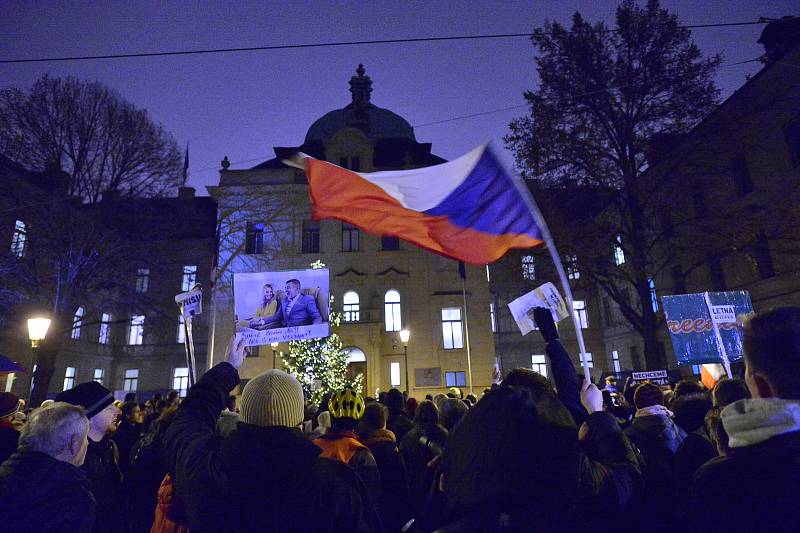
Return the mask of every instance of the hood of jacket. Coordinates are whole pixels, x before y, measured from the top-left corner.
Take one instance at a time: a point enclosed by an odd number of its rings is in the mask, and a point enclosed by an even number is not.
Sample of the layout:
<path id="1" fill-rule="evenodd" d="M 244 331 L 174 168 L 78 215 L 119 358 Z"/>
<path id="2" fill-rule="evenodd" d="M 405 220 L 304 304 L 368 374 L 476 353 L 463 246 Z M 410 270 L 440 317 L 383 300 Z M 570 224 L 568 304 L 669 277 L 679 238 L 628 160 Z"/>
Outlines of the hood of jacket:
<path id="1" fill-rule="evenodd" d="M 635 439 L 639 438 L 666 443 L 674 452 L 686 435 L 684 431 L 676 425 L 670 417 L 665 414 L 655 414 L 657 415 L 636 416 L 627 434 Z"/>
<path id="2" fill-rule="evenodd" d="M 371 433 L 362 439 L 362 443 L 370 447 L 377 444 L 386 442 L 389 443 L 396 443 L 396 439 L 394 434 L 392 431 L 385 429 L 380 429 Z"/>
<path id="3" fill-rule="evenodd" d="M 738 448 L 756 445 L 766 441 L 778 435 L 800 431 L 800 401 L 794 400 L 784 400 L 776 398 L 746 399 L 735 402 L 726 407 L 721 413 L 722 423 L 729 437 L 729 444 L 731 448 Z"/>

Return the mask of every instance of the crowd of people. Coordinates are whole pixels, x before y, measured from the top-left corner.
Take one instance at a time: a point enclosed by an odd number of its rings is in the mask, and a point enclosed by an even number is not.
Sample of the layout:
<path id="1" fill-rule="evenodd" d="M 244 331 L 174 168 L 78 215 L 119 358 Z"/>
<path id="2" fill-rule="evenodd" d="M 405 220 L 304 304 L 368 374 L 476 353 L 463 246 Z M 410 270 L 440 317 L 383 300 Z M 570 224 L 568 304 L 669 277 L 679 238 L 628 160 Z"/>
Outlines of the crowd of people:
<path id="1" fill-rule="evenodd" d="M 746 324 L 744 379 L 721 379 L 710 391 L 695 381 L 681 381 L 673 387 L 647 383 L 619 385 L 611 376 L 602 387 L 581 380 L 562 344 L 549 310 L 537 309 L 533 317 L 546 343 L 553 380 L 521 367 L 478 397 L 455 388 L 418 402 L 395 388 L 370 399 L 349 388 L 327 395 L 319 406 L 308 403 L 296 377 L 273 369 L 248 381 L 238 398 L 232 396 L 247 349 L 233 338 L 224 361 L 208 371 L 179 403 L 176 392 L 141 405 L 132 400 L 118 405 L 109 391 L 94 381 L 64 391 L 20 422 L 20 401 L 7 392 L 0 396 L 0 511 L 2 531 L 15 532 L 379 532 L 533 532 L 578 531 L 593 527 L 611 531 L 798 531 L 800 521 L 800 308 L 782 308 L 755 316 Z"/>

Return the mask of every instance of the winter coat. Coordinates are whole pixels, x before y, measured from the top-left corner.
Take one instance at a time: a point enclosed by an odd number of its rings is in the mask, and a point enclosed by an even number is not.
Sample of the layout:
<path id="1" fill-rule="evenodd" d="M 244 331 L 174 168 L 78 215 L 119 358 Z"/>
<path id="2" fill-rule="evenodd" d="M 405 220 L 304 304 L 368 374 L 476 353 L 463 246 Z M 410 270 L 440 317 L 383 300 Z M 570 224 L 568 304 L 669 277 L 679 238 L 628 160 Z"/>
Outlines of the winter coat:
<path id="1" fill-rule="evenodd" d="M 97 503 L 97 510 L 96 519 L 93 531 L 97 533 L 114 532 L 128 532 L 128 527 L 124 511 L 122 484 L 122 476 L 118 464 L 118 452 L 115 443 L 106 437 L 98 443 L 89 439 L 85 460 L 81 468 L 86 474 L 91 484 L 91 489 Z"/>
<path id="2" fill-rule="evenodd" d="M 580 402 L 580 394 L 581 384 L 571 359 L 558 338 L 547 344 L 546 351 L 549 359 L 558 398 L 563 404 L 573 417 L 575 423 L 578 428 L 588 419 L 589 415 Z"/>
<path id="3" fill-rule="evenodd" d="M 284 427 L 260 427 L 240 422 L 236 431 L 226 438 L 215 434 L 215 424 L 229 393 L 239 382 L 238 372 L 224 361 L 211 369 L 191 388 L 164 437 L 170 469 L 174 476 L 176 493 L 185 507 L 191 533 L 233 531 L 240 533 L 267 531 L 294 532 L 345 532 L 352 533 L 382 531 L 381 522 L 362 483 L 352 468 L 337 461 L 320 457 L 321 450 L 295 429 Z"/>
<path id="4" fill-rule="evenodd" d="M 142 428 L 142 424 L 133 424 L 123 418 L 118 427 L 111 437 L 118 449 L 119 455 L 119 467 L 123 475 L 126 473 L 131 459 L 131 453 L 135 446 L 141 435 Z"/>
<path id="5" fill-rule="evenodd" d="M 94 525 L 96 505 L 85 473 L 70 463 L 58 460 L 44 453 L 21 450 L 15 453 L 0 466 L 0 529 L 7 533 L 89 533 Z"/>
<path id="6" fill-rule="evenodd" d="M 687 435 L 678 448 L 675 455 L 675 487 L 679 498 L 686 496 L 691 485 L 696 471 L 708 461 L 717 456 L 717 450 L 708 438 L 705 428 L 702 427 Z"/>
<path id="7" fill-rule="evenodd" d="M 712 459 L 698 470 L 690 494 L 688 523 L 697 531 L 706 533 L 751 531 L 796 532 L 800 523 L 800 506 L 797 501 L 800 494 L 800 402 L 775 399 L 748 399 L 735 402 L 725 408 L 722 413 L 723 425 L 730 438 L 731 452 L 729 456 Z"/>
<path id="8" fill-rule="evenodd" d="M 402 409 L 389 409 L 389 415 L 387 419 L 386 428 L 394 434 L 398 442 L 402 442 L 403 439 L 407 432 L 411 430 L 413 423 Z"/>
<path id="9" fill-rule="evenodd" d="M 387 531 L 394 533 L 399 532 L 402 527 L 412 516 L 411 500 L 405 466 L 397 446 L 394 434 L 387 430 L 380 430 L 365 437 L 362 441 L 372 452 L 378 467 L 381 482 L 380 513 Z"/>
<path id="10" fill-rule="evenodd" d="M 400 449 L 406 468 L 412 502 L 415 511 L 421 510 L 429 494 L 433 477 L 433 470 L 428 468 L 428 464 L 445 446 L 448 436 L 448 431 L 438 424 L 424 426 L 415 425 L 401 441 Z M 429 444 L 421 443 L 421 437 L 425 437 Z"/>
<path id="11" fill-rule="evenodd" d="M 19 437 L 19 433 L 10 420 L 6 418 L 7 419 L 0 419 L 0 465 L 16 451 Z"/>
<path id="12" fill-rule="evenodd" d="M 324 457 L 337 460 L 350 466 L 354 469 L 364 484 L 374 501 L 377 505 L 381 490 L 381 483 L 379 471 L 375 459 L 367 446 L 360 442 L 356 433 L 349 431 L 336 431 L 331 429 L 324 435 L 312 442 L 322 449 L 321 457 Z"/>
<path id="13" fill-rule="evenodd" d="M 145 533 L 150 531 L 154 518 L 157 502 L 157 495 L 160 486 L 168 471 L 162 439 L 165 430 L 168 426 L 163 419 L 152 422 L 149 431 L 140 438 L 131 454 L 131 462 L 124 479 L 123 486 L 123 491 L 125 495 L 125 508 L 131 533 Z"/>
<path id="14" fill-rule="evenodd" d="M 187 525 L 187 518 L 185 509 L 182 503 L 175 493 L 174 484 L 170 475 L 166 475 L 158 490 L 157 497 L 158 502 L 153 523 L 149 533 L 191 533 Z"/>

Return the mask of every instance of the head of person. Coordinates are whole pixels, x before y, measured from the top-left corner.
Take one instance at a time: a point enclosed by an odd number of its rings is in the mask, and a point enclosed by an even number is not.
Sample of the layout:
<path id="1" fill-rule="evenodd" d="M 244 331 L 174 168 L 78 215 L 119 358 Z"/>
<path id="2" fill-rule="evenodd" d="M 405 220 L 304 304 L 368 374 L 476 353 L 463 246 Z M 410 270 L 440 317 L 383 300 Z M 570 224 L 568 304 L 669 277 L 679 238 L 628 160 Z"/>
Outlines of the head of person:
<path id="1" fill-rule="evenodd" d="M 263 285 L 262 290 L 262 306 L 265 306 L 272 302 L 275 298 L 274 288 L 272 284 L 267 283 Z"/>
<path id="2" fill-rule="evenodd" d="M 124 398 L 124 402 L 134 402 L 137 400 L 137 396 L 135 392 L 130 392 L 125 394 Z"/>
<path id="3" fill-rule="evenodd" d="M 273 369 L 257 376 L 249 381 L 243 389 L 240 402 L 240 422 L 261 427 L 272 427 L 279 426 L 291 428 L 299 428 L 304 418 L 304 397 L 302 387 L 298 380 L 293 376 L 281 370 Z"/>
<path id="4" fill-rule="evenodd" d="M 554 387 L 548 379 L 539 373 L 527 368 L 516 368 L 511 371 L 501 383 L 505 386 L 524 387 L 530 391 L 536 397 L 542 394 L 548 395 L 554 398 L 556 397 L 556 392 Z"/>
<path id="5" fill-rule="evenodd" d="M 285 282 L 285 291 L 288 298 L 291 299 L 295 298 L 296 296 L 300 294 L 301 286 L 300 281 L 296 279 L 291 279 Z"/>
<path id="6" fill-rule="evenodd" d="M 478 399 L 476 395 L 472 393 L 468 393 L 466 397 L 467 400 L 470 400 L 471 404 L 474 405 L 477 403 Z"/>
<path id="7" fill-rule="evenodd" d="M 643 409 L 657 405 L 664 405 L 664 394 L 659 386 L 655 384 L 647 382 L 642 384 L 637 387 L 634 397 L 634 403 L 637 409 Z"/>
<path id="8" fill-rule="evenodd" d="M 171 405 L 176 405 L 180 402 L 180 397 L 178 391 L 174 390 L 170 390 L 167 394 L 166 399 L 168 404 Z"/>
<path id="9" fill-rule="evenodd" d="M 404 407 L 405 403 L 401 391 L 395 388 L 391 388 L 387 393 L 385 401 L 385 405 L 389 410 L 391 414 L 404 411 Z"/>
<path id="10" fill-rule="evenodd" d="M 607 376 L 606 375 L 605 381 L 606 385 L 609 385 L 615 388 L 617 384 L 617 380 L 615 376 L 611 375 Z"/>
<path id="11" fill-rule="evenodd" d="M 794 400 L 800 399 L 800 327 L 800 307 L 784 307 L 754 316 L 745 327 L 744 340 L 745 381 L 753 398 L 778 398 Z"/>
<path id="12" fill-rule="evenodd" d="M 21 406 L 20 399 L 12 393 L 8 392 L 0 392 L 0 419 L 11 419 L 19 411 Z"/>
<path id="13" fill-rule="evenodd" d="M 441 424 L 450 432 L 459 422 L 469 410 L 462 400 L 454 398 L 445 398 L 440 405 L 440 416 Z"/>
<path id="14" fill-rule="evenodd" d="M 721 409 L 714 407 L 706 415 L 704 422 L 707 433 L 718 454 L 722 456 L 726 456 L 730 453 L 729 438 L 727 433 L 724 428 L 721 415 Z"/>
<path id="15" fill-rule="evenodd" d="M 635 393 L 640 384 L 636 383 L 625 388 L 623 392 L 623 396 L 629 405 L 635 405 L 634 399 Z"/>
<path id="16" fill-rule="evenodd" d="M 386 400 L 388 395 L 388 391 L 381 391 L 378 395 L 378 402 L 384 405 L 386 405 Z"/>
<path id="17" fill-rule="evenodd" d="M 20 433 L 18 447 L 19 451 L 30 451 L 43 453 L 58 460 L 78 466 L 83 465 L 88 445 L 89 421 L 85 415 L 85 411 L 82 407 L 63 402 L 55 402 L 49 406 L 35 410 L 30 417 Z"/>
<path id="18" fill-rule="evenodd" d="M 724 378 L 717 382 L 712 390 L 712 400 L 714 407 L 721 409 L 734 402 L 743 399 L 751 398 L 750 392 L 744 380 L 736 378 L 729 379 Z"/>
<path id="19" fill-rule="evenodd" d="M 114 398 L 110 391 L 95 381 L 90 381 L 76 386 L 60 393 L 56 396 L 56 402 L 64 402 L 74 405 L 83 407 L 90 426 L 89 438 L 98 443 L 107 433 L 114 431 L 121 410 L 114 404 Z"/>
<path id="20" fill-rule="evenodd" d="M 444 394 L 439 393 L 434 396 L 432 401 L 433 401 L 438 409 L 440 405 L 443 400 L 447 398 L 448 397 Z"/>
<path id="21" fill-rule="evenodd" d="M 332 395 L 329 404 L 329 409 L 331 417 L 332 428 L 336 431 L 356 431 L 360 420 L 364 414 L 365 408 L 363 397 L 351 388 L 348 387 Z"/>
<path id="22" fill-rule="evenodd" d="M 705 392 L 704 388 L 701 384 L 696 381 L 690 380 L 681 380 L 675 385 L 674 392 L 673 401 L 683 396 L 693 394 L 697 394 Z"/>
<path id="23" fill-rule="evenodd" d="M 406 400 L 405 405 L 405 411 L 407 415 L 412 419 L 415 413 L 418 403 L 416 399 L 411 397 Z"/>
<path id="24" fill-rule="evenodd" d="M 457 387 L 450 387 L 447 393 L 447 397 L 452 398 L 458 399 L 462 399 L 463 398 L 463 394 L 461 390 Z"/>
<path id="25" fill-rule="evenodd" d="M 142 422 L 142 412 L 140 406 L 135 402 L 125 402 L 121 405 L 120 410 L 122 415 L 127 422 L 131 424 L 138 424 Z"/>
<path id="26" fill-rule="evenodd" d="M 381 430 L 386 429 L 386 424 L 388 416 L 388 411 L 386 407 L 376 402 L 368 404 L 365 408 L 363 415 L 359 422 L 359 435 L 363 438 L 367 437 Z"/>
<path id="27" fill-rule="evenodd" d="M 426 400 L 420 403 L 417 407 L 414 418 L 414 424 L 423 427 L 436 425 L 439 421 L 439 411 L 435 404 L 431 401 Z"/>
<path id="28" fill-rule="evenodd" d="M 705 416 L 712 407 L 712 402 L 708 395 L 704 393 L 696 393 L 692 394 L 679 396 L 672 401 L 671 409 L 675 415 L 674 419 L 676 424 L 688 433 L 693 432 L 704 426 Z"/>
<path id="29" fill-rule="evenodd" d="M 555 398 L 542 397 L 538 403 L 527 388 L 502 386 L 490 391 L 464 417 L 454 429 L 446 445 L 443 460 L 445 506 L 449 515 L 461 516 L 475 510 L 512 510 L 516 508 L 530 508 L 531 504 L 540 505 L 543 517 L 555 512 L 569 501 L 577 488 L 578 456 L 577 432 L 574 425 L 566 426 L 551 423 L 552 416 L 543 416 L 544 411 L 558 406 Z"/>

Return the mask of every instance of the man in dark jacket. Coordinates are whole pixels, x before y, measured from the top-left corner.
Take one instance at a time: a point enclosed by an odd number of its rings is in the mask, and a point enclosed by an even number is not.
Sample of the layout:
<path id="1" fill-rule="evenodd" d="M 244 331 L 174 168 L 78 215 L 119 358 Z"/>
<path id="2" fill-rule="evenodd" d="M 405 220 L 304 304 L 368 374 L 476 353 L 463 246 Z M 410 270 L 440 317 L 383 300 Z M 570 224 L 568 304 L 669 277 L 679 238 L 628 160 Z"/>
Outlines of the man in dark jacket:
<path id="1" fill-rule="evenodd" d="M 124 512 L 122 485 L 122 476 L 119 466 L 119 455 L 116 446 L 109 436 L 121 411 L 114 404 L 114 398 L 110 391 L 95 381 L 80 384 L 57 395 L 56 400 L 83 407 L 89 420 L 88 446 L 84 463 L 81 467 L 90 481 L 94 497 L 97 502 L 97 516 L 93 531 L 98 533 L 109 532 L 128 532 L 128 527 Z"/>
<path id="2" fill-rule="evenodd" d="M 242 392 L 238 429 L 226 438 L 215 433 L 215 423 L 231 390 L 239 383 L 237 368 L 243 363 L 245 346 L 233 338 L 224 361 L 208 371 L 191 389 L 164 437 L 164 441 L 177 495 L 183 503 L 192 533 L 234 531 L 243 533 L 260 531 L 302 532 L 315 531 L 332 533 L 342 531 L 350 533 L 382 531 L 381 522 L 362 483 L 352 468 L 340 462 L 320 457 L 321 450 L 302 435 L 301 428 L 304 412 L 302 387 L 294 377 L 279 370 L 272 370 L 250 380 Z"/>
<path id="3" fill-rule="evenodd" d="M 137 402 L 125 402 L 120 406 L 121 414 L 120 422 L 112 437 L 119 451 L 119 462 L 120 470 L 125 475 L 131 460 L 131 452 L 135 446 L 141 435 L 142 427 L 142 412 Z"/>
<path id="4" fill-rule="evenodd" d="M 393 432 L 397 440 L 401 442 L 406 433 L 411 429 L 412 423 L 405 411 L 404 407 L 405 403 L 402 393 L 397 389 L 392 388 L 387 392 L 385 404 L 389 412 L 387 423 L 387 429 Z"/>
<path id="5" fill-rule="evenodd" d="M 10 533 L 60 533 L 71 532 L 90 533 L 95 517 L 95 503 L 87 477 L 78 467 L 83 463 L 87 448 L 89 424 L 82 408 L 59 402 L 34 412 L 21 432 L 18 450 L 0 466 L 0 530 Z"/>
<path id="6" fill-rule="evenodd" d="M 796 531 L 800 522 L 800 507 L 796 501 L 800 492 L 800 373 L 800 307 L 788 307 L 774 310 L 754 317 L 744 330 L 745 380 L 753 399 L 736 400 L 721 411 L 722 424 L 729 437 L 730 455 L 711 460 L 698 471 L 691 492 L 689 522 L 696 531 L 711 532 L 765 531 L 776 532 Z M 712 513 L 708 505 L 714 505 Z"/>
<path id="7" fill-rule="evenodd" d="M 13 418 L 19 409 L 21 403 L 17 396 L 9 392 L 2 392 L 0 395 L 0 464 L 4 461 L 16 450 L 19 437 L 19 433 L 12 423 Z"/>

